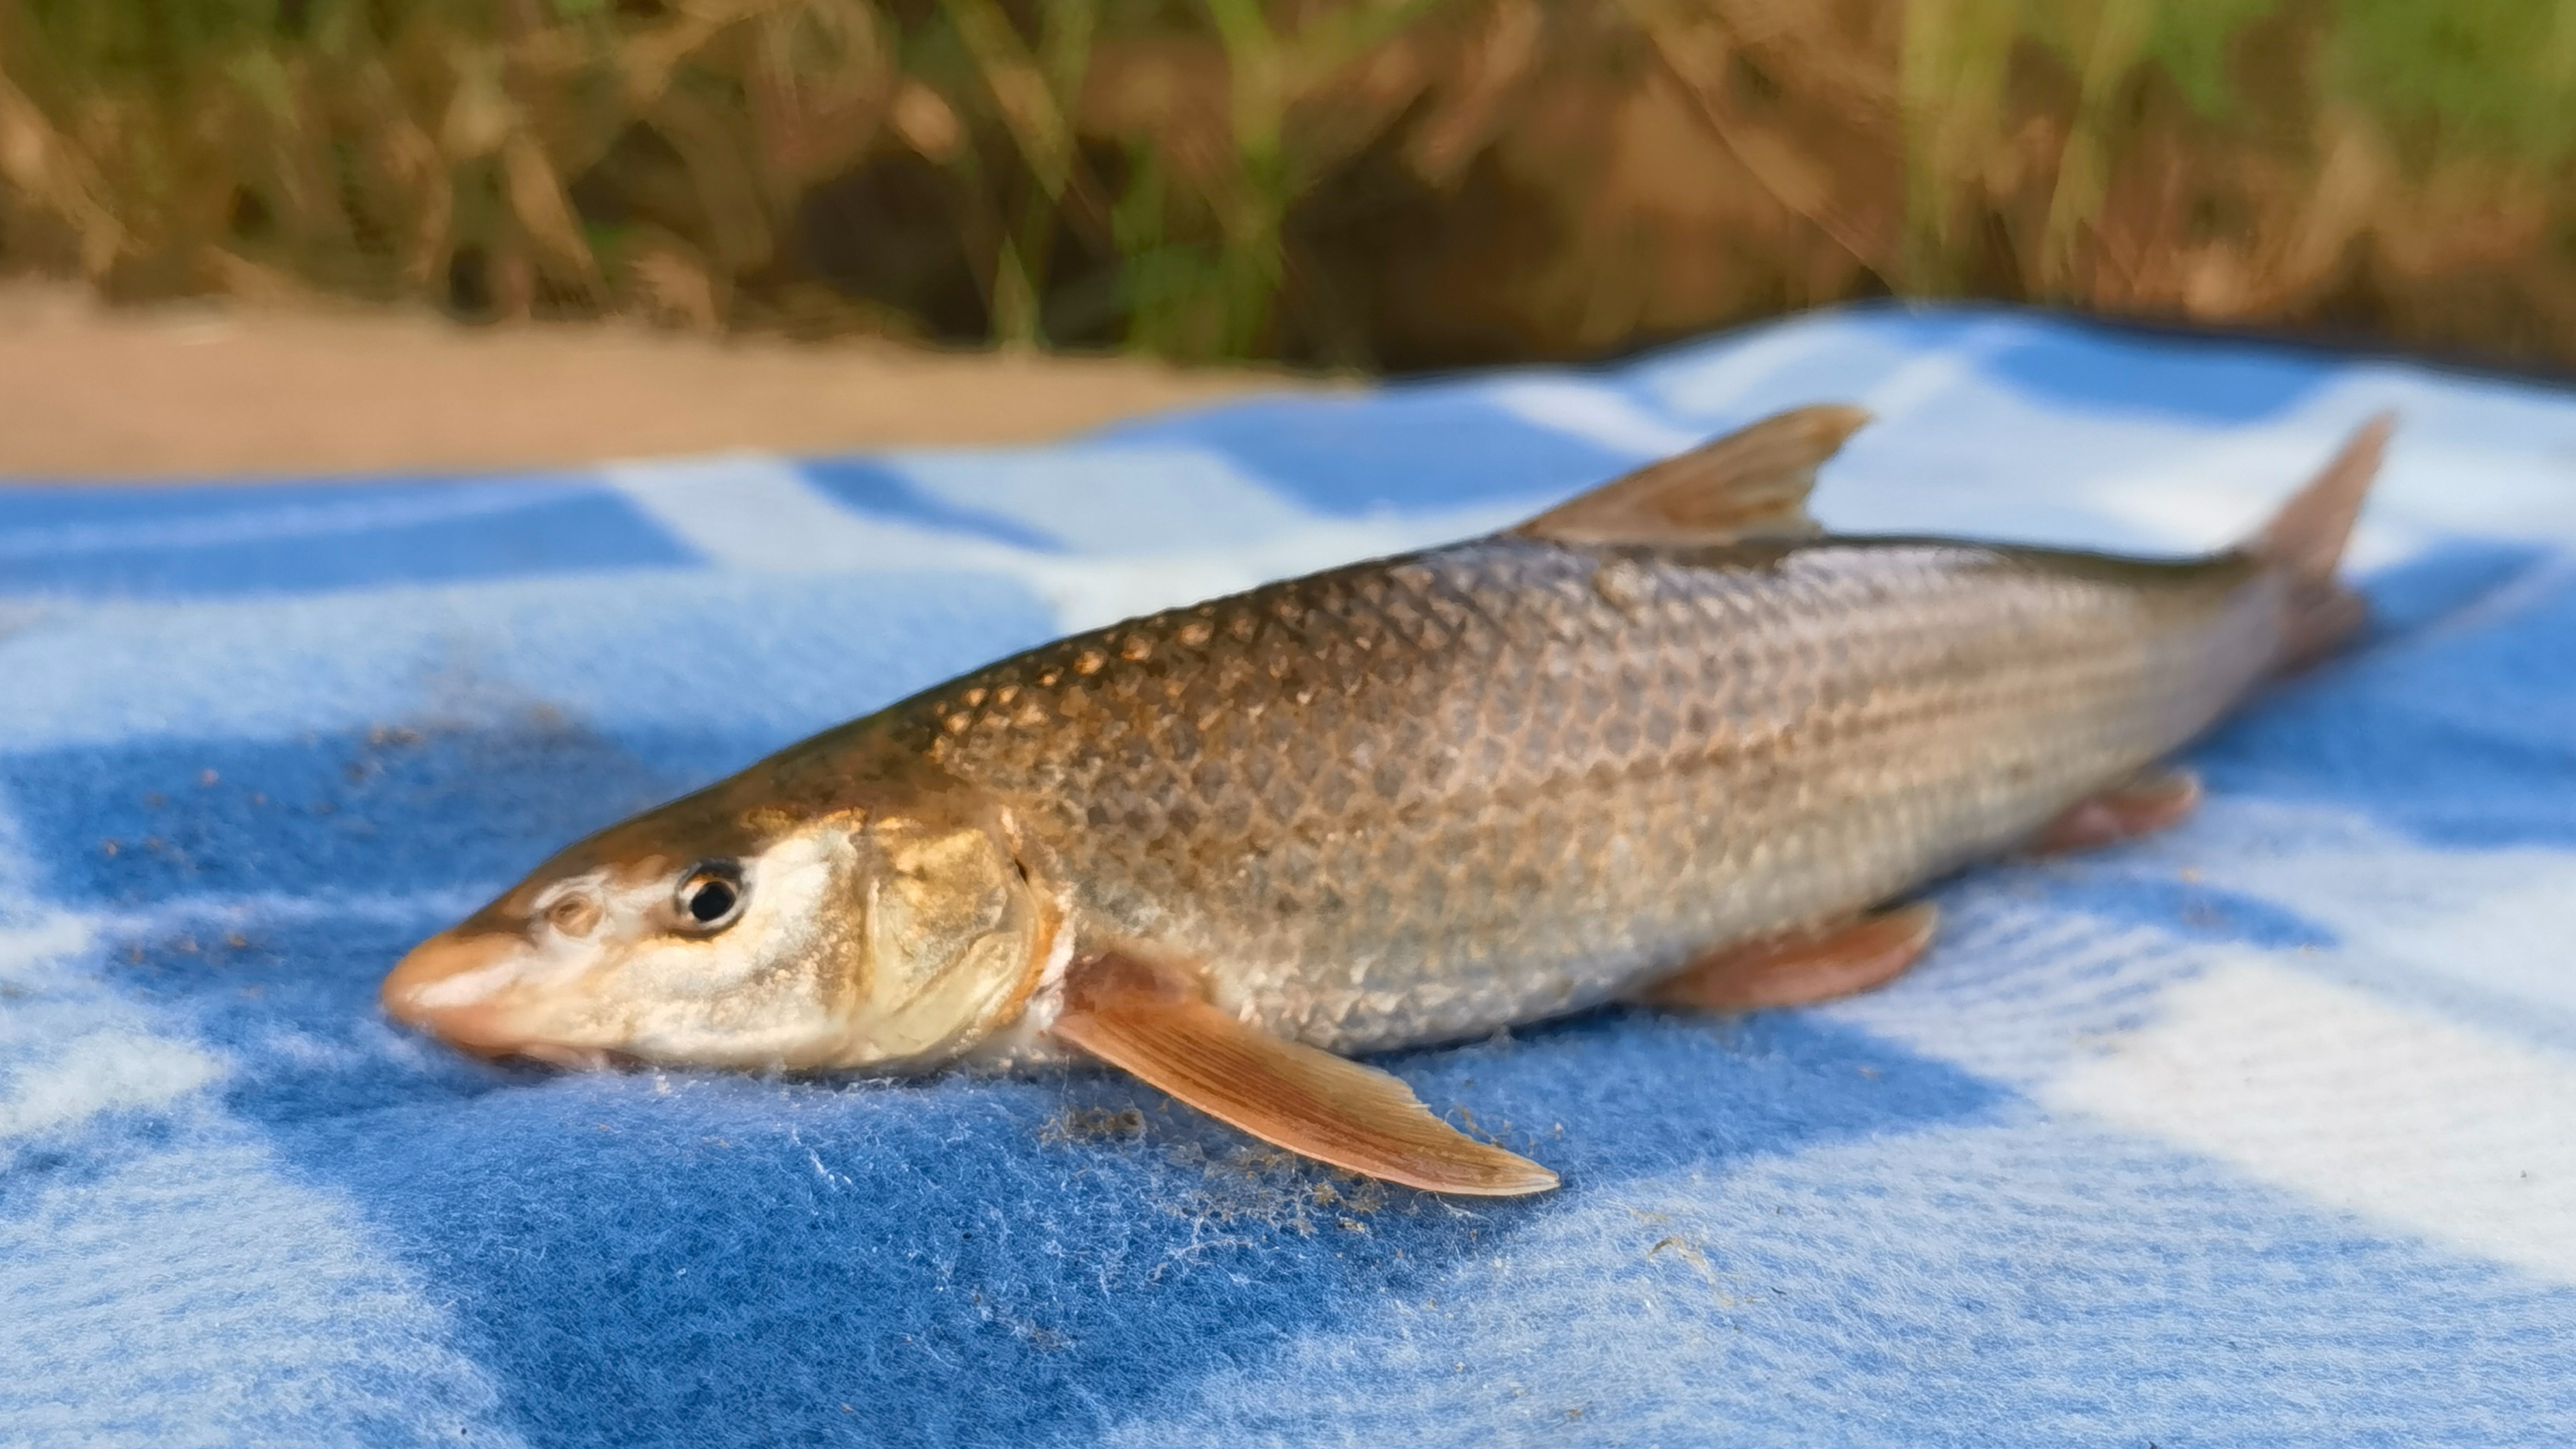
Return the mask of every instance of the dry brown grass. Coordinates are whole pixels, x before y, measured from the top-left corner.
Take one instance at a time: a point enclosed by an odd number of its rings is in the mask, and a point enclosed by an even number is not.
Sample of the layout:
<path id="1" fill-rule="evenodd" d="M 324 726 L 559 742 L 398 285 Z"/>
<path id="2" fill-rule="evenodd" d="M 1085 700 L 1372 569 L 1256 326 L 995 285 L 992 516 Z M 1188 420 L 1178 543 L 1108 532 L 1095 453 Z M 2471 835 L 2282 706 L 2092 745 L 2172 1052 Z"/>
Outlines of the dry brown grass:
<path id="1" fill-rule="evenodd" d="M 1878 293 L 2024 298 L 2134 316 L 2349 329 L 2509 356 L 2576 360 L 2576 8 L 2559 0 L 2195 0 L 593 0 L 0 0 L 0 264 L 84 276 L 114 296 L 339 294 L 424 300 L 468 316 L 632 314 L 696 330 L 873 331 L 1373 367 L 1585 354 L 1818 302 Z"/>

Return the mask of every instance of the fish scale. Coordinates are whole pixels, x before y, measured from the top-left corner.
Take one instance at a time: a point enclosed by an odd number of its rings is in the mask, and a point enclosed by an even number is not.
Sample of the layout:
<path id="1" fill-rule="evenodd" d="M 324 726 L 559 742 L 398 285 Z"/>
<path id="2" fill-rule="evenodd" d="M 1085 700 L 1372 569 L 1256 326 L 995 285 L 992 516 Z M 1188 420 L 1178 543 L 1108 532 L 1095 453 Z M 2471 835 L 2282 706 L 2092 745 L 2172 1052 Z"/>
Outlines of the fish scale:
<path id="1" fill-rule="evenodd" d="M 1482 1034 L 1623 995 L 1716 1011 L 1803 1004 L 1880 985 L 1920 956 L 1936 913 L 1872 909 L 1958 865 L 2021 844 L 2078 849 L 2173 824 L 2197 796 L 2187 774 L 2130 777 L 2210 724 L 2269 673 L 2324 657 L 2363 617 L 2335 568 L 2391 427 L 2378 417 L 2238 550 L 2172 564 L 1954 540 L 1820 538 L 1803 504 L 1817 467 L 1865 416 L 1828 405 L 1781 414 L 1605 485 L 1500 535 L 1288 581 L 1039 647 L 787 748 L 729 778 L 576 842 L 464 922 L 417 945 L 384 981 L 386 1011 L 471 1050 L 595 1068 L 623 1058 L 761 1069 L 929 1070 L 966 1059 L 998 1067 L 1080 1052 L 1266 1141 L 1351 1170 L 1430 1190 L 1513 1196 L 1558 1185 L 1548 1168 L 1444 1124 L 1401 1079 L 1336 1055 Z"/>
<path id="2" fill-rule="evenodd" d="M 2241 555 L 2171 564 L 1930 540 L 1833 538 L 1682 549 L 1577 545 L 1505 536 L 1296 579 L 1065 640 L 975 673 L 888 712 L 878 723 L 921 739 L 934 763 L 1012 810 L 1032 867 L 1067 895 L 1083 950 L 1132 941 L 1197 965 L 1218 1005 L 1269 1031 L 1341 1053 L 1462 1037 L 1613 998 L 1678 969 L 1709 947 L 1858 911 L 2031 833 L 2072 798 L 2122 779 L 2200 731 L 2274 662 L 2281 605 L 2279 583 Z"/>

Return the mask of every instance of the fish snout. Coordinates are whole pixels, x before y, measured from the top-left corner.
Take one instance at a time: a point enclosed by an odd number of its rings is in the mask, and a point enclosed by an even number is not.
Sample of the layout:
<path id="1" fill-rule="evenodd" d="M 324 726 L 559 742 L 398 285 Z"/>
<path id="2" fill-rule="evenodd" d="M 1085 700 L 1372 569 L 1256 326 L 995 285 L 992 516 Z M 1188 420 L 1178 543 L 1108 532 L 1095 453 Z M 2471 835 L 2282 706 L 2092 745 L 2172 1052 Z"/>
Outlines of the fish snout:
<path id="1" fill-rule="evenodd" d="M 502 1000 L 520 974 L 518 958 L 525 950 L 524 943 L 502 933 L 463 935 L 450 931 L 433 936 L 412 949 L 386 977 L 379 992 L 383 1009 L 393 1020 L 425 1031 L 458 1048 L 494 1057 L 523 1050 L 526 1044 L 512 1029 Z"/>

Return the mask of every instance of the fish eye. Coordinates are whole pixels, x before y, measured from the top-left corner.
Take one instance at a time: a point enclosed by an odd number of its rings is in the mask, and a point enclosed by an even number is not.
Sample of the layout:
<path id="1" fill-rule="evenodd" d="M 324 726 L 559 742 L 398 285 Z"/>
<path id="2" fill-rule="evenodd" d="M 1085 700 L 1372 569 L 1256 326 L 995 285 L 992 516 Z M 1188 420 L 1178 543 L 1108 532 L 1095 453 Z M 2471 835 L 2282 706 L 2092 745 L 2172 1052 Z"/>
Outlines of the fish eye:
<path id="1" fill-rule="evenodd" d="M 747 892 L 739 865 L 732 862 L 705 862 L 693 868 L 681 881 L 674 900 L 684 928 L 710 933 L 730 925 L 740 914 Z"/>

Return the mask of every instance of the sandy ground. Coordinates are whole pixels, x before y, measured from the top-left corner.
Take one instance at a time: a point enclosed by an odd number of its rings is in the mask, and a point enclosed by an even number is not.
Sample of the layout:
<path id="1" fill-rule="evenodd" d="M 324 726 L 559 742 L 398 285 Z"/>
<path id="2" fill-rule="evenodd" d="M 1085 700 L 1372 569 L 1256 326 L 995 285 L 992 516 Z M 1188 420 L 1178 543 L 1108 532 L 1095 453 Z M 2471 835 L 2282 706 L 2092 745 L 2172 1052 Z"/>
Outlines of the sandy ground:
<path id="1" fill-rule="evenodd" d="M 431 316 L 365 311 L 249 311 L 205 306 L 110 311 L 71 289 L 20 283 L 0 286 L 0 478 L 51 480 L 309 476 L 397 470 L 489 470 L 740 449 L 815 452 L 889 446 L 1038 441 L 1131 415 L 1267 388 L 1315 385 L 1250 370 L 1184 371 L 1137 361 L 931 352 L 887 343 L 722 342 L 619 325 L 466 328 Z"/>

